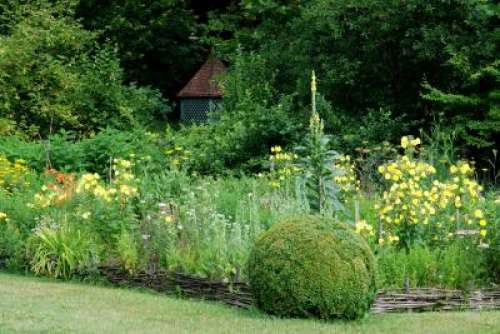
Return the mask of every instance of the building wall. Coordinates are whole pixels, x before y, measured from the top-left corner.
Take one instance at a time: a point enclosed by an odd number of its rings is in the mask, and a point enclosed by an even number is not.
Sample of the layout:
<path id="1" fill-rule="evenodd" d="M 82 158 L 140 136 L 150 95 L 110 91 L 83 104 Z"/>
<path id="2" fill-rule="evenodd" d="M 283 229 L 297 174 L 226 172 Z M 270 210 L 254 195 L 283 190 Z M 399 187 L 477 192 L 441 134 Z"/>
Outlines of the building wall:
<path id="1" fill-rule="evenodd" d="M 204 123 L 209 121 L 208 117 L 208 113 L 215 111 L 216 107 L 220 100 L 216 99 L 204 98 L 192 98 L 188 99 L 182 99 L 180 104 L 181 112 L 180 118 L 182 122 L 188 122 Z"/>

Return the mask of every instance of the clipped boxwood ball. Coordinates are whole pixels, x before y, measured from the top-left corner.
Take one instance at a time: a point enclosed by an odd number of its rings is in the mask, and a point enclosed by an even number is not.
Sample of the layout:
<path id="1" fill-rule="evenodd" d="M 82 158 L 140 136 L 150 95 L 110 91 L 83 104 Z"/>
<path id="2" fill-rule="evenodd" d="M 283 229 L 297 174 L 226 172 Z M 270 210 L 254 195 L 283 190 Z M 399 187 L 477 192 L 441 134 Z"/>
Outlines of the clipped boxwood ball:
<path id="1" fill-rule="evenodd" d="M 304 317 L 314 316 L 325 319 L 341 318 L 346 319 L 356 319 L 368 311 L 375 295 L 375 259 L 367 243 L 349 227 L 342 223 L 333 222 L 317 216 L 305 216 L 287 220 L 277 223 L 259 237 L 250 256 L 248 271 L 251 288 L 258 307 L 268 313 L 281 316 Z"/>

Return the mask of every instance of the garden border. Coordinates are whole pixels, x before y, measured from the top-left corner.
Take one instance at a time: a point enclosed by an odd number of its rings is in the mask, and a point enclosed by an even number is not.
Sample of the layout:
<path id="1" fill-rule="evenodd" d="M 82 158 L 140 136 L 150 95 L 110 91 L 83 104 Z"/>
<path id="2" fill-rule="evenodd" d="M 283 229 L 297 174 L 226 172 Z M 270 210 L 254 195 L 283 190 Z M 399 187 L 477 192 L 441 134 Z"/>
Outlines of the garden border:
<path id="1" fill-rule="evenodd" d="M 130 274 L 117 267 L 101 267 L 100 271 L 113 285 L 121 286 L 145 288 L 172 295 L 179 295 L 184 297 L 216 301 L 222 302 L 226 304 L 243 308 L 250 308 L 254 304 L 249 285 L 243 282 L 229 282 L 215 281 L 205 278 L 201 278 L 179 273 L 161 270 L 143 271 L 134 274 Z M 402 289 L 379 290 L 375 301 L 371 309 L 371 314 L 437 311 L 457 311 L 470 310 L 474 311 L 485 310 L 500 310 L 500 289 L 477 289 L 468 293 L 461 290 L 452 290 L 433 288 L 417 288 L 408 290 Z"/>

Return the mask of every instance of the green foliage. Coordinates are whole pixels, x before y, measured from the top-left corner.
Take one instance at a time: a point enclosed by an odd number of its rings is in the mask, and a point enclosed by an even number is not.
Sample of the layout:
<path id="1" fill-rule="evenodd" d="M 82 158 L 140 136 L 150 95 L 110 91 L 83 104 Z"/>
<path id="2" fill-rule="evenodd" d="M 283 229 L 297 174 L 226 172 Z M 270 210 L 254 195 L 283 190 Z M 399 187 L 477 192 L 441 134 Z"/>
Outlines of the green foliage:
<path id="1" fill-rule="evenodd" d="M 296 150 L 299 154 L 298 166 L 300 170 L 298 179 L 301 194 L 312 211 L 323 214 L 344 208 L 337 198 L 339 190 L 334 178 L 343 174 L 336 166 L 335 162 L 339 156 L 337 152 L 329 149 L 330 137 L 325 135 L 323 131 L 323 123 L 320 119 L 318 114 L 314 111 L 311 117 L 310 124 L 310 129 L 305 141 L 305 145 L 297 147 Z"/>
<path id="2" fill-rule="evenodd" d="M 153 113 L 163 108 L 164 103 L 157 92 L 145 89 L 138 89 L 133 86 L 127 87 L 123 85 L 123 75 L 115 51 L 107 46 L 100 46 L 96 44 L 97 35 L 85 30 L 70 17 L 55 14 L 49 9 L 34 10 L 12 27 L 12 32 L 8 35 L 0 37 L 0 117 L 15 123 L 17 127 L 31 135 L 39 135 L 46 136 L 61 129 L 75 130 L 81 133 L 88 133 L 104 126 L 128 128 L 132 125 L 138 125 L 138 120 L 150 119 Z M 144 116 L 138 117 L 139 112 Z"/>
<path id="3" fill-rule="evenodd" d="M 373 255 L 367 244 L 347 226 L 321 218 L 312 216 L 306 216 L 282 221 L 275 225 L 258 239 L 249 261 L 249 279 L 258 307 L 267 312 L 283 316 L 315 316 L 326 319 L 335 318 L 353 319 L 362 316 L 369 308 L 375 294 L 375 267 Z"/>
<path id="4" fill-rule="evenodd" d="M 263 59 L 257 55 L 239 53 L 231 67 L 230 71 L 225 77 L 220 78 L 225 96 L 221 110 L 215 112 L 214 117 L 217 121 L 211 124 L 202 126 L 193 126 L 183 129 L 172 137 L 172 143 L 190 149 L 193 153 L 193 159 L 188 169 L 204 173 L 211 172 L 219 172 L 225 169 L 234 169 L 246 171 L 253 171 L 261 169 L 263 161 L 271 146 L 285 142 L 294 142 L 302 127 L 299 114 L 292 109 L 292 96 L 278 94 L 273 88 L 274 76 Z"/>
<path id="5" fill-rule="evenodd" d="M 496 60 L 492 63 L 483 65 L 477 70 L 472 68 L 471 60 L 467 59 L 467 55 L 460 54 L 450 61 L 451 65 L 463 74 L 463 80 L 459 86 L 454 88 L 454 93 L 448 93 L 428 84 L 424 85 L 427 90 L 424 98 L 442 105 L 447 119 L 453 123 L 459 137 L 468 144 L 478 147 L 496 147 L 500 144 L 498 140 L 500 125 L 500 60 Z M 500 36 L 495 43 L 500 44 Z M 500 35 L 499 28 L 496 35 Z M 498 16 L 500 20 L 500 9 Z"/>
<path id="6" fill-rule="evenodd" d="M 139 255 L 137 247 L 134 238 L 132 234 L 123 230 L 117 242 L 116 249 L 119 261 L 121 265 L 126 271 L 130 273 L 134 273 L 138 266 L 139 262 Z"/>
<path id="7" fill-rule="evenodd" d="M 373 125 L 372 130 L 360 140 L 369 140 L 370 147 L 381 142 L 377 135 L 384 134 L 383 140 L 394 141 L 407 129 L 414 131 L 420 127 L 428 127 L 434 118 L 430 117 L 437 105 L 421 97 L 422 82 L 426 81 L 441 91 L 482 99 L 481 106 L 493 102 L 497 84 L 490 78 L 498 60 L 498 47 L 499 5 L 493 0 L 453 1 L 432 1 L 422 0 L 398 1 L 376 0 L 364 1 L 352 0 L 262 1 L 257 5 L 252 1 L 240 0 L 229 14 L 214 17 L 210 26 L 214 32 L 226 37 L 228 29 L 233 35 L 231 39 L 218 39 L 218 49 L 232 57 L 238 44 L 245 50 L 254 52 L 263 58 L 276 75 L 276 91 L 285 94 L 297 93 L 297 105 L 305 105 L 309 99 L 309 71 L 313 68 L 323 73 L 319 92 L 335 106 L 320 116 L 326 121 L 325 127 L 340 139 L 345 137 L 347 146 L 353 146 L 352 141 L 358 141 L 356 132 L 361 122 Z M 451 107 L 447 119 L 457 118 L 446 125 L 466 127 L 477 138 L 491 142 L 496 125 L 494 116 L 484 108 L 470 108 L 466 111 Z M 388 111 L 397 122 L 384 122 Z M 471 79 L 466 78 L 479 71 L 488 72 Z M 369 117 L 370 112 L 377 116 Z"/>
<path id="8" fill-rule="evenodd" d="M 385 287 L 392 288 L 404 288 L 403 284 L 407 278 L 410 287 L 442 287 L 458 289 L 470 289 L 484 284 L 487 280 L 486 273 L 487 271 L 483 255 L 481 250 L 471 246 L 465 242 L 458 241 L 442 249 L 433 249 L 422 245 L 413 247 L 409 253 L 394 248 L 384 249 L 377 255 L 378 271 L 378 284 Z"/>
<path id="9" fill-rule="evenodd" d="M 22 266 L 24 259 L 24 250 L 25 240 L 22 233 L 16 225 L 10 218 L 6 218 L 9 220 L 3 219 L 0 223 L 0 267 L 6 266 L 9 267 L 18 267 Z"/>
<path id="10" fill-rule="evenodd" d="M 96 250 L 91 238 L 80 230 L 73 228 L 66 224 L 58 226 L 42 226 L 29 238 L 27 248 L 27 256 L 29 259 L 31 270 L 37 274 L 57 278 L 69 278 L 77 274 L 83 274 L 88 273 L 94 269 L 96 258 Z"/>
<path id="11" fill-rule="evenodd" d="M 488 217 L 493 217 L 488 227 L 489 239 L 490 241 L 486 250 L 486 259 L 487 271 L 491 279 L 498 284 L 500 281 L 500 259 L 498 255 L 500 252 L 500 195 L 491 192 L 487 197 L 486 204 L 486 210 Z"/>
<path id="12" fill-rule="evenodd" d="M 113 159 L 130 159 L 145 163 L 137 165 L 142 172 L 157 172 L 163 170 L 168 161 L 164 153 L 165 141 L 161 136 L 139 129 L 127 132 L 109 128 L 101 131 L 97 134 L 86 138 L 81 138 L 73 132 L 62 131 L 43 140 L 33 142 L 14 136 L 0 137 L 0 150 L 11 160 L 24 159 L 30 167 L 41 173 L 50 168 L 66 172 L 80 172 L 85 171 L 96 172 L 103 176 L 108 175 Z"/>
<path id="13" fill-rule="evenodd" d="M 153 86 L 162 90 L 166 96 L 173 98 L 184 84 L 188 81 L 202 61 L 206 51 L 198 39 L 201 29 L 196 17 L 185 1 L 175 0 L 167 0 L 151 1 L 139 0 L 117 1 L 80 0 L 76 10 L 76 17 L 81 18 L 84 26 L 89 30 L 99 32 L 100 40 L 108 40 L 118 47 L 118 53 L 128 81 Z"/>
<path id="14" fill-rule="evenodd" d="M 141 225 L 141 234 L 151 237 L 143 242 L 146 254 L 140 258 L 151 258 L 165 268 L 214 279 L 245 280 L 248 276 L 245 266 L 250 251 L 257 235 L 268 228 L 283 215 L 295 215 L 303 213 L 295 200 L 272 193 L 265 183 L 257 179 L 245 177 L 239 178 L 230 177 L 215 179 L 207 177 L 199 178 L 188 175 L 181 171 L 158 174 L 140 186 L 146 203 L 141 209 L 142 215 L 149 218 Z M 136 239 L 142 239 L 139 234 Z"/>

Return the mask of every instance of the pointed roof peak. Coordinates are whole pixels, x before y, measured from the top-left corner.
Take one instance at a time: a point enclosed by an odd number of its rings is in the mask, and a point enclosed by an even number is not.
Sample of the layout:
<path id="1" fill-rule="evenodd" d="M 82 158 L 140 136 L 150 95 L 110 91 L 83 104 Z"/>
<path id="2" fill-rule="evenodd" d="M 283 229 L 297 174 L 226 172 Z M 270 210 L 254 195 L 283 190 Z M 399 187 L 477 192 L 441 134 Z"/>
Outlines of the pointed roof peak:
<path id="1" fill-rule="evenodd" d="M 225 65 L 216 57 L 211 53 L 206 61 L 183 89 L 176 95 L 181 98 L 196 97 L 213 97 L 218 98 L 222 97 L 222 93 L 214 79 L 217 75 L 222 74 L 226 71 Z"/>

